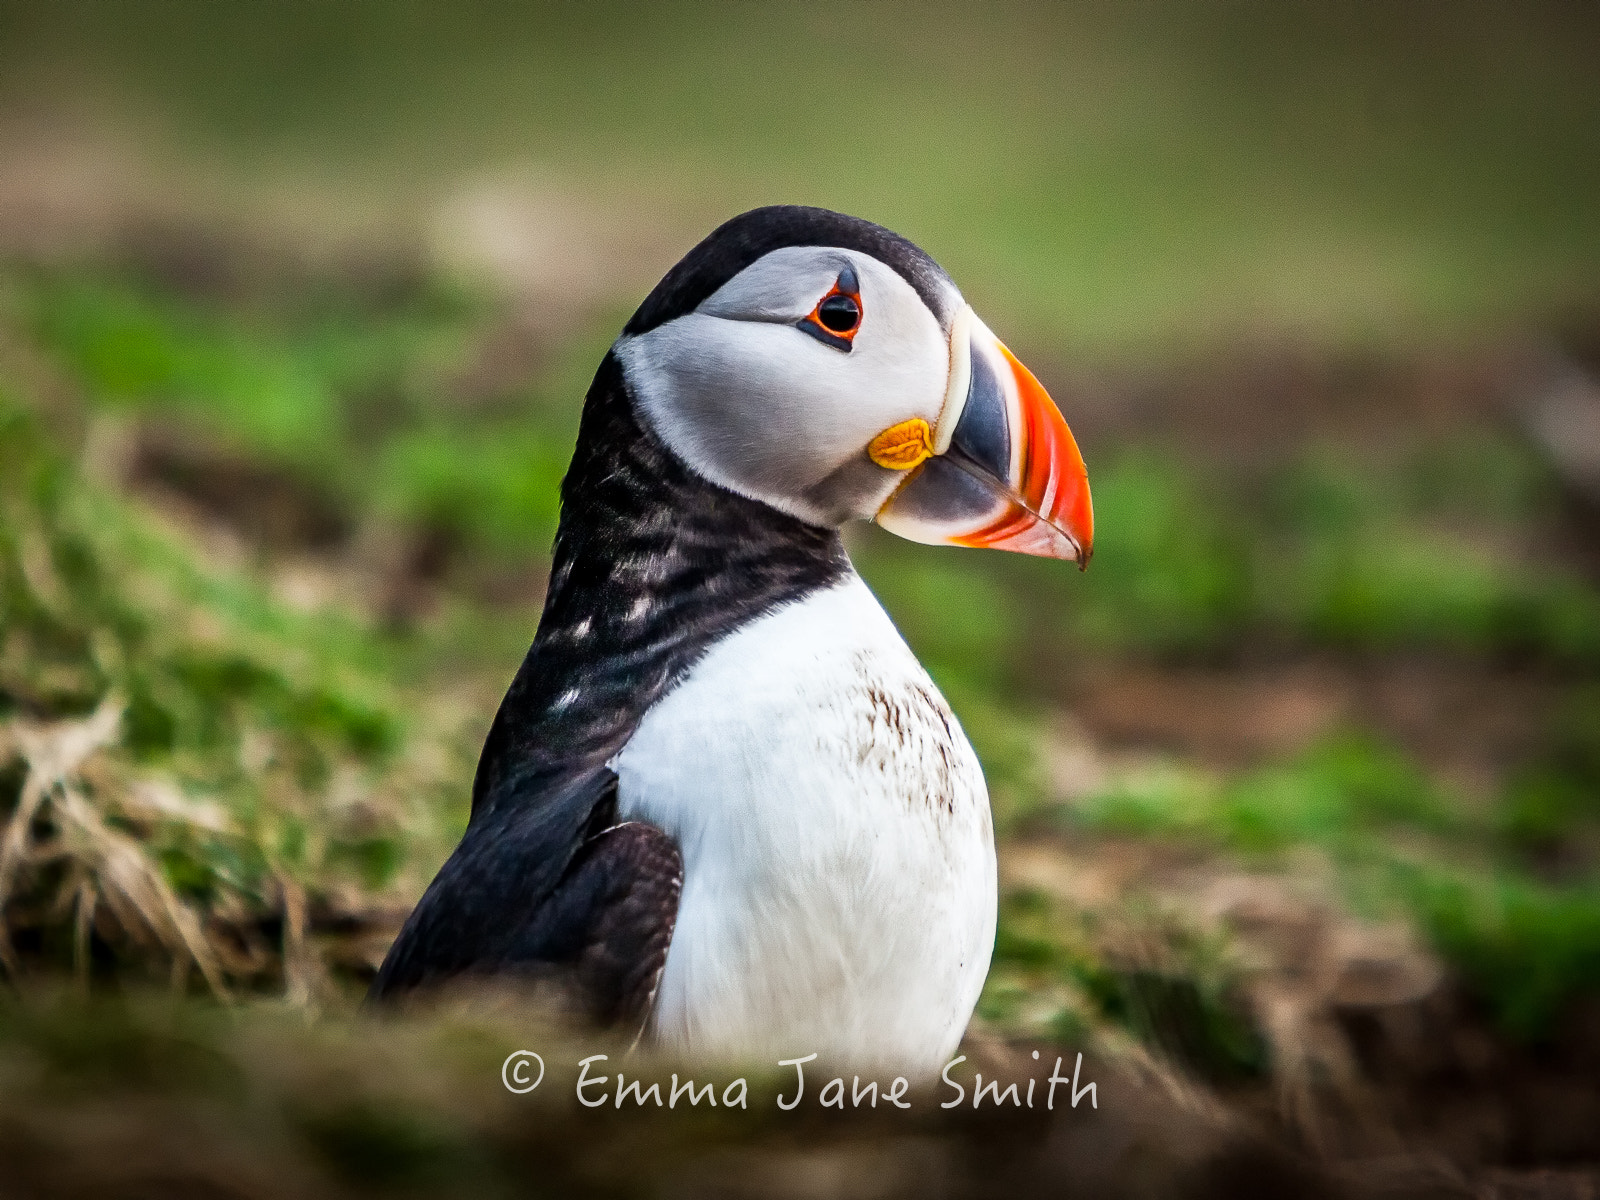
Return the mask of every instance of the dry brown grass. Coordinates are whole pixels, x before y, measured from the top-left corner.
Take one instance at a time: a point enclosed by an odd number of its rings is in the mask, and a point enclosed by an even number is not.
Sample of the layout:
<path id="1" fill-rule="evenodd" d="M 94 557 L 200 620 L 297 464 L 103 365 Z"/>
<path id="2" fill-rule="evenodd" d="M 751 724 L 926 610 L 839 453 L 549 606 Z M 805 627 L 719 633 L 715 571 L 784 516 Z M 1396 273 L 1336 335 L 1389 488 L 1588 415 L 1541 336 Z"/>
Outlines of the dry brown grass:
<path id="1" fill-rule="evenodd" d="M 109 942 L 124 940 L 139 948 L 158 951 L 170 960 L 174 986 L 181 988 L 191 967 L 197 969 L 214 995 L 225 1000 L 229 995 L 220 958 L 203 927 L 203 915 L 177 895 L 143 842 L 109 823 L 118 816 L 145 815 L 119 803 L 120 796 L 137 797 L 139 792 L 107 789 L 108 772 L 98 771 L 101 788 L 94 787 L 92 759 L 118 741 L 123 705 L 115 696 L 106 698 L 89 718 L 37 724 L 15 719 L 5 726 L 0 742 L 0 758 L 19 757 L 26 772 L 17 803 L 0 837 L 0 958 L 14 975 L 22 972 L 12 946 L 6 911 L 14 893 L 47 876 L 54 882 L 31 897 L 32 921 L 40 922 L 72 913 L 74 971 L 87 979 L 91 930 Z M 201 808 L 193 817 L 214 830 L 215 816 Z M 163 815 L 180 823 L 191 816 L 181 808 Z M 28 914 L 10 920 L 27 924 Z"/>

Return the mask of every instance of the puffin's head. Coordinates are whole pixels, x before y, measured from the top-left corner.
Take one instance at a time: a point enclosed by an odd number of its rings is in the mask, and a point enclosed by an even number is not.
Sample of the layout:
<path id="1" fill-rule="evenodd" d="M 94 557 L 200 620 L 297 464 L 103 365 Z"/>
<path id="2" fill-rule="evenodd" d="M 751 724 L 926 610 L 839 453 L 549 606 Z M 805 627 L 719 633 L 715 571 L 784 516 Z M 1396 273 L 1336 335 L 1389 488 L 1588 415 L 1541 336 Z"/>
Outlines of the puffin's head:
<path id="1" fill-rule="evenodd" d="M 1086 562 L 1092 549 L 1093 517 L 1085 466 L 1066 422 L 1039 382 L 984 325 L 938 265 L 912 243 L 870 222 L 819 209 L 785 206 L 749 211 L 718 228 L 665 276 L 629 322 L 614 348 L 642 416 L 672 451 L 707 479 L 814 524 L 833 525 L 863 517 L 914 541 L 992 547 Z"/>

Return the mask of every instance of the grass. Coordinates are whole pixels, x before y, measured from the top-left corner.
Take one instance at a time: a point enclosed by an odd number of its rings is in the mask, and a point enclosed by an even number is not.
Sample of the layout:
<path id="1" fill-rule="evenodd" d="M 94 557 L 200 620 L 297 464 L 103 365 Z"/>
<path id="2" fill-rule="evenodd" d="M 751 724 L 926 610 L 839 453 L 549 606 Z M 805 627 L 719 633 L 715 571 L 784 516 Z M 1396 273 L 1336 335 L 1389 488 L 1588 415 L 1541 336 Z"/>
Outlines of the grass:
<path id="1" fill-rule="evenodd" d="M 1344 736 L 1325 742 L 1293 760 L 1224 778 L 1180 770 L 1130 775 L 1057 815 L 1071 827 L 1149 839 L 1177 839 L 1223 847 L 1256 862 L 1284 861 L 1309 846 L 1330 858 L 1342 877 L 1349 901 L 1375 917 L 1402 915 L 1414 923 L 1509 1032 L 1531 1040 L 1552 1035 L 1568 1005 L 1600 988 L 1600 879 L 1591 868 L 1572 879 L 1554 880 L 1542 875 L 1498 835 L 1494 820 L 1473 816 L 1471 807 L 1438 786 L 1404 754 L 1368 737 Z M 1562 834 L 1572 835 L 1575 821 L 1561 823 Z M 1527 801 L 1508 796 L 1511 812 Z"/>
<path id="2" fill-rule="evenodd" d="M 440 289 L 421 288 L 373 312 L 344 296 L 300 298 L 259 311 L 219 311 L 136 278 L 45 274 L 24 285 L 20 317 L 93 399 L 105 409 L 165 418 L 208 433 L 254 458 L 289 468 L 309 485 L 334 491 L 333 501 L 348 510 L 372 511 L 394 520 L 436 526 L 469 539 L 474 551 L 522 554 L 547 546 L 555 525 L 555 496 L 574 422 L 570 400 L 542 421 L 538 398 L 486 395 L 475 412 L 440 408 L 441 376 L 465 368 L 464 358 L 487 318 L 483 305 Z M 514 418 L 502 413 L 508 400 L 517 402 Z"/>
<path id="3" fill-rule="evenodd" d="M 48 962 L 84 975 L 169 961 L 178 973 L 198 965 L 213 988 L 285 978 L 295 967 L 288 944 L 306 936 L 306 904 L 352 916 L 417 889 L 464 816 L 464 797 L 453 793 L 466 766 L 440 705 L 409 695 L 380 671 L 385 650 L 375 634 L 334 613 L 305 617 L 276 604 L 251 578 L 201 566 L 192 551 L 84 479 L 33 412 L 0 397 L 0 513 L 0 707 L 10 798 L 0 876 L 8 932 L 4 955 L 15 970 L 17 942 Z"/>
<path id="4" fill-rule="evenodd" d="M 1003 904 L 990 975 L 977 1013 L 994 1028 L 1079 1046 L 1114 1030 L 1131 1035 L 1186 1071 L 1219 1084 L 1259 1076 L 1270 1068 L 1270 1050 L 1249 1009 L 1242 984 L 1245 970 L 1221 930 L 1204 928 L 1142 898 L 1123 897 L 1118 914 L 1065 904 L 1038 890 L 1023 887 L 1009 892 Z"/>

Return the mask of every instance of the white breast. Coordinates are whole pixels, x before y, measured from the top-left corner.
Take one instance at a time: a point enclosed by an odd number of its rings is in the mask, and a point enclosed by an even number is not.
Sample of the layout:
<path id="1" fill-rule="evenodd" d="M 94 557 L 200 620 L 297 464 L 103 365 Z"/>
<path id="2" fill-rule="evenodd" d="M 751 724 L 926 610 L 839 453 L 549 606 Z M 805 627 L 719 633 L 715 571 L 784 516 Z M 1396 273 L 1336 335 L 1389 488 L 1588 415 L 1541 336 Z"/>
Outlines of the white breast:
<path id="1" fill-rule="evenodd" d="M 838 586 L 771 613 L 717 644 L 676 689 L 651 709 L 613 765 L 620 778 L 620 814 L 654 823 L 679 841 L 686 872 L 677 922 L 657 996 L 653 1032 L 666 1047 L 690 1054 L 768 1063 L 819 1052 L 818 1068 L 880 1067 L 921 1076 L 939 1071 L 961 1037 L 987 972 L 995 929 L 996 879 L 991 817 L 980 766 L 949 708 L 865 585 L 854 575 Z"/>

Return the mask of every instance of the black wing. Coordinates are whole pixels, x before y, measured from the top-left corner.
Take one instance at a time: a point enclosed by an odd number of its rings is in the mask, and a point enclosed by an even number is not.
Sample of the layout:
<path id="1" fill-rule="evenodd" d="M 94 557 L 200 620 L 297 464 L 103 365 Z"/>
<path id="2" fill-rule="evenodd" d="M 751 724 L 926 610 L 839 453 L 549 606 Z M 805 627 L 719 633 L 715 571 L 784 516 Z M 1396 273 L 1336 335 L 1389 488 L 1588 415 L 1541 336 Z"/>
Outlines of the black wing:
<path id="1" fill-rule="evenodd" d="M 405 924 L 378 973 L 369 996 L 375 1001 L 464 975 L 557 978 L 574 986 L 590 1014 L 605 1023 L 635 1023 L 647 1016 L 674 927 L 682 878 L 682 858 L 675 844 L 659 828 L 639 822 L 615 823 L 617 776 L 603 768 L 569 782 L 536 805 L 500 804 L 474 821 Z"/>

